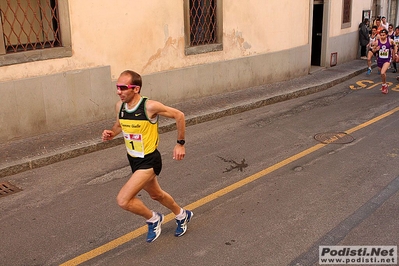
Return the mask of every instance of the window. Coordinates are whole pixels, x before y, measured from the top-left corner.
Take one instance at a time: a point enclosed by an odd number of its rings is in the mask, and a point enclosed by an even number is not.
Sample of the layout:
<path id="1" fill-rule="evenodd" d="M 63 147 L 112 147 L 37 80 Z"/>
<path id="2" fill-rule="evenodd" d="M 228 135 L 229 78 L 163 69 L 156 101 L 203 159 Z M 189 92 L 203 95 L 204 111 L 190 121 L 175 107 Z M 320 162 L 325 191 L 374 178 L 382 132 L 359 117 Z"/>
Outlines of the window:
<path id="1" fill-rule="evenodd" d="M 221 50 L 223 49 L 222 42 L 222 0 L 185 0 L 185 31 L 186 55 L 210 52 Z"/>
<path id="2" fill-rule="evenodd" d="M 18 1 L 12 0 L 0 0 L 0 6 L 1 25 L 0 30 L 2 38 L 0 38 L 0 56 L 1 60 L 0 66 L 27 62 L 30 61 L 42 60 L 67 56 L 71 56 L 69 26 L 66 0 L 59 6 L 57 0 L 22 0 Z M 68 19 L 60 19 L 65 16 Z M 63 35 L 64 39 L 61 38 L 61 32 Z M 61 48 L 55 50 L 53 48 Z M 51 50 L 51 52 L 44 51 Z"/>
<path id="3" fill-rule="evenodd" d="M 352 4 L 352 0 L 344 0 L 343 3 L 343 9 L 342 24 L 341 28 L 347 28 L 351 26 L 351 22 Z"/>

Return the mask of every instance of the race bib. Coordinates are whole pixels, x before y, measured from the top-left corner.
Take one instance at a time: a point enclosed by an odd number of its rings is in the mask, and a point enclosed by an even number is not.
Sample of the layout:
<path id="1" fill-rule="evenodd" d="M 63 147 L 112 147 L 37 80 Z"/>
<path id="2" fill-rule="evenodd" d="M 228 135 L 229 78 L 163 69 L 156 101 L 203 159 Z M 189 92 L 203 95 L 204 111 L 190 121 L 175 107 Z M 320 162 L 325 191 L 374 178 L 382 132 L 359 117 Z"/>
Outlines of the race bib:
<path id="1" fill-rule="evenodd" d="M 132 156 L 133 157 L 137 157 L 144 158 L 144 146 L 142 138 L 142 134 L 133 134 L 123 133 L 125 144 L 128 154 Z"/>
<path id="2" fill-rule="evenodd" d="M 389 49 L 386 49 L 385 45 L 381 47 L 379 51 L 379 57 L 384 59 L 388 59 L 389 57 Z"/>

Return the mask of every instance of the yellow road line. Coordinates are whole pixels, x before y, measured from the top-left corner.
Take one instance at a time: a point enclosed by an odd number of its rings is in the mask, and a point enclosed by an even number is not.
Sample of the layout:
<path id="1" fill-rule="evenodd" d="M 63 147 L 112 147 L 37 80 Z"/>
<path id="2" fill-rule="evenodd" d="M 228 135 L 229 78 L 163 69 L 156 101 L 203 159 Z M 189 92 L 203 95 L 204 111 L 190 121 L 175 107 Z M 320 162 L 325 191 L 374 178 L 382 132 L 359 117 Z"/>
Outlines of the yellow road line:
<path id="1" fill-rule="evenodd" d="M 346 131 L 345 132 L 345 133 L 350 134 L 354 132 L 370 125 L 390 115 L 391 115 L 396 112 L 399 111 L 399 107 L 397 107 L 393 109 L 392 110 L 385 113 L 366 122 L 353 128 Z"/>
<path id="2" fill-rule="evenodd" d="M 211 194 L 196 201 L 183 208 L 193 210 L 229 193 L 266 175 L 287 165 L 328 145 L 329 144 L 318 144 L 314 146 L 296 154 L 259 172 L 237 182 Z M 111 241 L 101 246 L 72 259 L 60 265 L 61 266 L 67 266 L 78 265 L 113 249 L 146 233 L 147 231 L 147 226 L 142 226 L 142 227 Z M 349 134 L 359 130 L 379 121 L 399 111 L 399 106 L 387 112 L 364 123 L 344 132 Z M 174 219 L 174 215 L 171 213 L 165 216 L 164 224 Z"/>

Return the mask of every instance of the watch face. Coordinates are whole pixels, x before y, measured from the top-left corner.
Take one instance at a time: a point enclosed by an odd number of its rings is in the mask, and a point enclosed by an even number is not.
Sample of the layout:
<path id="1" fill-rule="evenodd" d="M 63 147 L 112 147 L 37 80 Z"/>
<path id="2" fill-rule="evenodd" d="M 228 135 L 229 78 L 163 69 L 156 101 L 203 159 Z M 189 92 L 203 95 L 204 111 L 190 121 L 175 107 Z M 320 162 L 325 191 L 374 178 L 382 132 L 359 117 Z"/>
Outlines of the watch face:
<path id="1" fill-rule="evenodd" d="M 185 140 L 177 140 L 177 143 L 181 145 L 184 145 L 185 144 Z"/>

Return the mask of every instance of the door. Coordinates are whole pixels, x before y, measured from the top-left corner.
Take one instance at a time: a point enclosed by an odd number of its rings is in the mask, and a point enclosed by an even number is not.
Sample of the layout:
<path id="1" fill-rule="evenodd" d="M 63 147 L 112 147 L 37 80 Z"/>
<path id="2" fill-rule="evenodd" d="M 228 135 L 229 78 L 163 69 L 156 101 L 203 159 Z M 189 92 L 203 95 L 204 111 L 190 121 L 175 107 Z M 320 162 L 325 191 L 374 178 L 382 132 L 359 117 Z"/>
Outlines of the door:
<path id="1" fill-rule="evenodd" d="M 311 61 L 311 65 L 320 66 L 321 62 L 322 37 L 323 21 L 323 10 L 324 6 L 323 3 L 315 2 L 313 10 L 313 15 L 312 36 L 312 40 Z"/>

